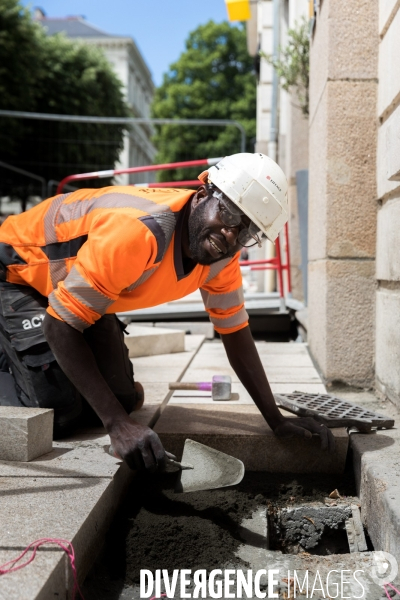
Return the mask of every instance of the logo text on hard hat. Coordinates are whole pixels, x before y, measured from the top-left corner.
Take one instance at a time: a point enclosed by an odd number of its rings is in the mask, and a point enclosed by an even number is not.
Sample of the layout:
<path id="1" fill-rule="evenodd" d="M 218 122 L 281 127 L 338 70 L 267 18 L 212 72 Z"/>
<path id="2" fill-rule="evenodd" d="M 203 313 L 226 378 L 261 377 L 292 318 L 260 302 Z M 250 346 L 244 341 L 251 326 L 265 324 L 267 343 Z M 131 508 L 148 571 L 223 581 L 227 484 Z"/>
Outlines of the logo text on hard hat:
<path id="1" fill-rule="evenodd" d="M 268 174 L 266 178 L 279 190 L 277 191 L 281 191 L 279 192 L 283 191 L 281 189 L 275 181 L 274 181 Z"/>

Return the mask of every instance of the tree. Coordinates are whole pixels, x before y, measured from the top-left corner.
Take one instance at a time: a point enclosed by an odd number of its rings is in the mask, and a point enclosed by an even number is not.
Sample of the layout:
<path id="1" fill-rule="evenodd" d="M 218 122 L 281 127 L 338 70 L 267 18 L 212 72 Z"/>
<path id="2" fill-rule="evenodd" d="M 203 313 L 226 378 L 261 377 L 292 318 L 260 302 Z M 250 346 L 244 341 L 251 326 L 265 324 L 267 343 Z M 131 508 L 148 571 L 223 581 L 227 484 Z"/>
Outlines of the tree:
<path id="1" fill-rule="evenodd" d="M 152 111 L 153 117 L 168 118 L 232 119 L 239 121 L 245 128 L 247 136 L 247 150 L 252 152 L 255 133 L 256 99 L 256 80 L 253 73 L 253 62 L 247 51 L 245 30 L 242 25 L 232 26 L 227 23 L 217 24 L 210 21 L 189 34 L 185 50 L 164 76 L 162 85 L 156 90 Z M 154 142 L 158 150 L 156 162 L 171 162 L 209 157 L 222 156 L 240 151 L 240 132 L 234 127 L 218 127 L 162 125 L 157 127 Z M 176 180 L 195 177 L 199 168 L 162 172 L 162 180 Z"/>
<path id="2" fill-rule="evenodd" d="M 0 99 L 0 105 L 2 109 L 74 115 L 86 115 L 122 117 L 129 116 L 129 110 L 123 96 L 122 85 L 101 51 L 94 47 L 70 41 L 64 35 L 46 36 L 41 26 L 33 22 L 28 12 L 20 6 L 18 0 L 0 0 L 0 46 L 1 84 L 8 89 Z M 0 160 L 36 174 L 48 180 L 58 180 L 74 172 L 113 168 L 123 146 L 124 126 L 12 119 L 1 118 L 0 123 Z M 32 183 L 27 188 L 25 181 L 9 172 L 2 178 L 0 194 L 20 194 L 32 192 Z M 96 180 L 89 182 L 92 187 Z"/>
<path id="3" fill-rule="evenodd" d="M 296 23 L 294 28 L 288 30 L 287 36 L 288 40 L 284 49 L 280 48 L 280 57 L 277 59 L 260 51 L 260 55 L 264 58 L 275 68 L 280 79 L 282 88 L 289 92 L 293 90 L 299 102 L 299 106 L 304 116 L 308 116 L 309 112 L 309 56 L 310 52 L 309 23 L 304 17 L 299 23 Z"/>

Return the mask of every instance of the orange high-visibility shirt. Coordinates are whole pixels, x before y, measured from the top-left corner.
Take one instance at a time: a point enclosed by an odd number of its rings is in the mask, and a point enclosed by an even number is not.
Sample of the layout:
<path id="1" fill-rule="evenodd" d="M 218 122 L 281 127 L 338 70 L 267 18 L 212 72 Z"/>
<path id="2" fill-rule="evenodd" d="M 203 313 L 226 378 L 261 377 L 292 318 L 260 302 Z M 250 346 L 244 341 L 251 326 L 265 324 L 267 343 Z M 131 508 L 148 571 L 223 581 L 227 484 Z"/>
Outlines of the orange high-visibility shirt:
<path id="1" fill-rule="evenodd" d="M 31 286 L 49 299 L 48 313 L 64 321 L 81 332 L 105 314 L 146 308 L 181 298 L 200 288 L 205 306 L 218 333 L 232 333 L 246 326 L 248 318 L 244 305 L 238 254 L 208 266 L 196 265 L 190 273 L 184 274 L 181 241 L 181 234 L 184 210 L 193 193 L 189 190 L 143 188 L 117 186 L 98 189 L 84 189 L 50 198 L 24 213 L 8 217 L 0 229 L 0 265 L 6 266 L 6 281 Z"/>

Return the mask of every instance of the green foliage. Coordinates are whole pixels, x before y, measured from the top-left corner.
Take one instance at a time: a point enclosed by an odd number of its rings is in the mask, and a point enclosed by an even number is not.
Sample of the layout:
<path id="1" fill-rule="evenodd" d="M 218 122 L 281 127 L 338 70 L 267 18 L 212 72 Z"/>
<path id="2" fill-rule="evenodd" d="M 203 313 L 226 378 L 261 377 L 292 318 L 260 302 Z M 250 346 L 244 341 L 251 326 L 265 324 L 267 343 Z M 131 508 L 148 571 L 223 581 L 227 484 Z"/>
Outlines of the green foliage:
<path id="1" fill-rule="evenodd" d="M 309 115 L 309 55 L 310 51 L 309 32 L 309 24 L 304 17 L 300 23 L 296 24 L 296 27 L 288 30 L 288 41 L 286 47 L 280 50 L 280 59 L 275 59 L 271 55 L 267 55 L 261 52 L 261 56 L 264 58 L 276 69 L 281 81 L 282 88 L 288 91 L 294 90 L 300 105 L 300 107 L 304 115 Z"/>
<path id="2" fill-rule="evenodd" d="M 47 37 L 41 26 L 33 22 L 28 12 L 20 6 L 18 0 L 0 0 L 0 109 L 62 114 L 124 117 L 130 114 L 124 99 L 121 84 L 101 51 L 94 47 L 70 41 L 62 35 Z M 124 126 L 9 119 L 1 118 L 0 123 L 0 160 L 49 179 L 60 180 L 70 173 L 113 168 L 123 146 Z M 9 172 L 3 176 L 2 171 L 0 193 L 8 194 L 12 192 L 20 195 L 34 191 L 27 188 L 25 180 Z M 93 186 L 96 180 L 87 183 Z"/>
<path id="3" fill-rule="evenodd" d="M 246 130 L 249 151 L 253 151 L 253 142 L 255 135 L 256 95 L 256 82 L 252 69 L 252 59 L 247 53 L 245 29 L 241 26 L 235 28 L 227 23 L 218 24 L 210 21 L 189 34 L 186 44 L 186 49 L 165 75 L 161 86 L 157 89 L 152 109 L 152 116 L 162 118 L 233 119 L 239 121 Z M 222 156 L 240 151 L 240 133 L 236 127 L 162 125 L 156 127 L 156 134 L 153 141 L 158 149 L 156 162 L 172 162 L 209 157 Z M 196 178 L 199 168 L 162 172 L 162 181 Z"/>
<path id="4" fill-rule="evenodd" d="M 0 0 L 0 109 L 33 110 L 35 106 L 35 83 L 41 73 L 41 61 L 43 54 L 41 43 L 43 35 L 38 25 L 32 22 L 29 12 L 15 0 Z"/>

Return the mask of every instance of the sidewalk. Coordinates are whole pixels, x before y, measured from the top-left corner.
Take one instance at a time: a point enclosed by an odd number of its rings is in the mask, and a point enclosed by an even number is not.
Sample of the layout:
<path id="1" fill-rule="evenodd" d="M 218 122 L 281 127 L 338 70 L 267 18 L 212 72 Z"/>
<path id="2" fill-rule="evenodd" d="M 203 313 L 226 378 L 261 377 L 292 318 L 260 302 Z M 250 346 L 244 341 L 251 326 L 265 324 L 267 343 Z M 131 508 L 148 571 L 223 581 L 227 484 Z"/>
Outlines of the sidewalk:
<path id="1" fill-rule="evenodd" d="M 2 564 L 15 557 L 30 543 L 40 538 L 62 538 L 73 542 L 79 579 L 83 580 L 96 557 L 109 526 L 133 474 L 122 462 L 108 454 L 109 439 L 102 428 L 81 431 L 70 438 L 54 442 L 52 452 L 28 463 L 0 461 L 0 560 Z M 66 598 L 66 590 L 72 590 L 72 577 L 65 554 L 55 546 L 48 545 L 41 548 L 34 562 L 22 570 L 0 577 L 0 600 L 45 600 L 57 598 Z M 203 341 L 204 336 L 186 336 L 186 352 L 171 355 L 135 359 L 135 377 L 146 384 L 146 409 L 140 412 L 140 420 L 147 423 L 163 401 L 168 391 L 168 381 L 178 380 Z M 163 369 L 158 364 L 160 360 L 169 366 Z"/>
<path id="2" fill-rule="evenodd" d="M 136 379 L 144 384 L 146 392 L 146 406 L 134 416 L 146 425 L 158 410 L 161 414 L 155 427 L 168 450 L 179 452 L 186 437 L 190 437 L 241 457 L 248 469 L 282 472 L 328 472 L 344 468 L 349 438 L 344 430 L 335 430 L 339 449 L 330 464 L 328 456 L 320 452 L 318 440 L 277 440 L 230 368 L 222 344 L 216 341 L 203 343 L 204 336 L 186 336 L 186 352 L 134 359 Z M 108 454 L 109 437 L 100 429 L 82 430 L 74 437 L 54 443 L 52 452 L 29 463 L 0 462 L 0 492 L 2 499 L 0 506 L 0 559 L 2 564 L 14 557 L 31 542 L 41 537 L 64 538 L 72 541 L 76 552 L 79 578 L 83 580 L 96 557 L 112 518 L 132 478 L 132 473 L 119 461 Z M 400 463 L 400 443 L 397 429 L 370 435 L 351 434 L 355 468 L 359 483 L 363 517 L 376 549 L 388 550 L 399 558 L 400 510 L 397 493 L 400 477 L 396 472 Z M 0 577 L 0 600 L 45 600 L 56 597 L 64 598 L 71 586 L 71 571 L 65 568 L 67 559 L 60 550 L 48 545 L 40 550 L 34 563 L 18 572 Z M 325 388 L 312 364 L 306 345 L 293 343 L 285 344 L 258 342 L 257 347 L 274 392 L 324 392 Z M 230 403 L 214 402 L 203 393 L 175 392 L 168 402 L 168 382 L 181 379 L 185 381 L 210 380 L 216 373 L 232 375 L 233 391 L 239 397 Z M 328 392 L 389 414 L 396 412 L 390 404 L 381 405 L 372 394 L 341 389 Z"/>

